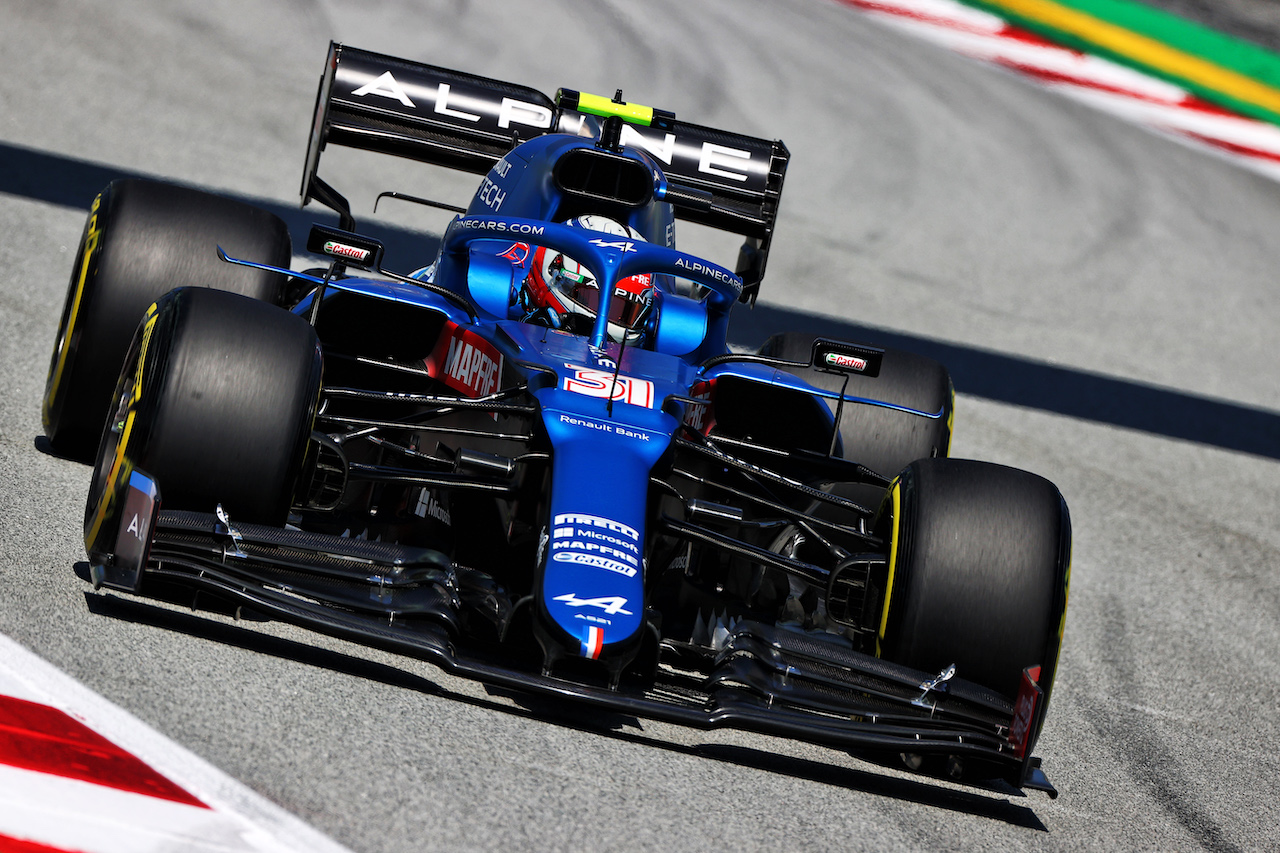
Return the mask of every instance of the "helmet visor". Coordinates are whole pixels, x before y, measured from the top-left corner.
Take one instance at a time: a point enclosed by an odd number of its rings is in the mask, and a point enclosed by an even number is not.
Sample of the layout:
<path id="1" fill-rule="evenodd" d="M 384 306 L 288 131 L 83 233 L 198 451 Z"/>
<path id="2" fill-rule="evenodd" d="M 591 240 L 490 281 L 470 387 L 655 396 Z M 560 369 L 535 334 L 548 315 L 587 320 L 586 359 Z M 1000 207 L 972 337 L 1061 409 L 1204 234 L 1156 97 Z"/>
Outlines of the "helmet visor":
<path id="1" fill-rule="evenodd" d="M 620 287 L 615 289 L 609 304 L 608 322 L 631 328 L 641 316 L 645 303 L 643 295 L 624 290 Z M 566 295 L 595 315 L 600 314 L 600 290 L 593 278 L 585 281 L 571 284 Z"/>

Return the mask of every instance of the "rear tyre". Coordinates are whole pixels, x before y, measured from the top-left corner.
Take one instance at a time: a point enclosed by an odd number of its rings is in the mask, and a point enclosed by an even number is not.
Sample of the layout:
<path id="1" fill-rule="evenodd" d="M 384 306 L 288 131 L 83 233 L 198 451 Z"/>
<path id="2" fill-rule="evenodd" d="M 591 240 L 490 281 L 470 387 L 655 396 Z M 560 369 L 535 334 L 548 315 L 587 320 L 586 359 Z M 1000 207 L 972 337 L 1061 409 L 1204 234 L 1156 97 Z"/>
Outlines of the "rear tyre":
<path id="1" fill-rule="evenodd" d="M 810 368 L 791 371 L 810 384 L 827 391 L 840 392 L 843 387 L 846 395 L 881 401 L 932 414 L 942 412 L 939 418 L 926 418 L 892 409 L 864 404 L 846 403 L 842 406 L 840 428 L 843 456 L 890 478 L 915 459 L 947 456 L 949 451 L 954 393 L 948 371 L 938 362 L 908 351 L 886 348 L 879 375 L 875 377 L 853 374 L 842 375 Z M 763 354 L 793 361 L 810 361 L 817 336 L 803 333 L 783 333 L 770 338 L 759 351 Z M 834 415 L 837 401 L 825 400 Z"/>
<path id="2" fill-rule="evenodd" d="M 280 274 L 224 263 L 215 254 L 218 245 L 234 256 L 287 268 L 293 252 L 287 226 L 278 216 L 248 205 L 195 190 L 146 180 L 129 179 L 112 182 L 93 202 L 72 273 L 50 365 L 42 411 L 45 433 L 57 453 L 84 461 L 91 461 L 103 426 L 112 391 L 132 335 L 148 306 L 174 287 L 197 286 L 229 291 L 277 305 L 282 298 L 286 278 Z"/>
<path id="3" fill-rule="evenodd" d="M 285 523 L 315 414 L 321 379 L 321 351 L 313 327 L 281 308 L 235 294 L 201 288 L 184 288 L 170 292 L 155 304 L 137 330 L 116 388 L 111 419 L 102 436 L 86 510 L 86 529 L 92 527 L 100 498 L 125 465 L 145 471 L 158 481 L 164 508 L 212 512 L 220 502 L 234 520 L 279 525 Z"/>
<path id="4" fill-rule="evenodd" d="M 933 674 L 955 663 L 957 677 L 984 685 L 1013 700 L 1025 667 L 1042 666 L 1039 683 L 1048 702 L 1062 636 L 1068 588 L 1071 536 L 1069 513 L 1057 488 L 1047 480 L 1027 472 L 973 460 L 923 459 L 909 465 L 891 487 L 881 519 L 891 541 L 891 556 L 879 640 L 881 657 Z"/>

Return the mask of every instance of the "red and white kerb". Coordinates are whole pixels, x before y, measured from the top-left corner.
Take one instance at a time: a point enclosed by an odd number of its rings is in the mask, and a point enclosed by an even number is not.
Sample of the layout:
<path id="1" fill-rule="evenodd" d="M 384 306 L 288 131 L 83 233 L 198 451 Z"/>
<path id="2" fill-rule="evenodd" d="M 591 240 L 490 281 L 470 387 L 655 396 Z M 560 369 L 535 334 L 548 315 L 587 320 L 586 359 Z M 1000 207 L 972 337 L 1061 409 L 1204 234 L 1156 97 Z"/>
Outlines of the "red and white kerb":
<path id="1" fill-rule="evenodd" d="M 1171 83 L 1093 55 L 1066 48 L 1013 25 L 996 16 L 953 0 L 838 0 L 901 30 L 978 60 L 998 65 L 1100 110 L 1199 147 L 1204 146 L 1221 155 L 1276 180 L 1280 180 L 1280 127 L 1236 114 L 1208 102 Z"/>
<path id="2" fill-rule="evenodd" d="M 347 853 L 346 849 L 262 798 L 81 685 L 8 638 L 0 634 L 0 853 L 145 853 L 180 850 L 196 853 Z"/>

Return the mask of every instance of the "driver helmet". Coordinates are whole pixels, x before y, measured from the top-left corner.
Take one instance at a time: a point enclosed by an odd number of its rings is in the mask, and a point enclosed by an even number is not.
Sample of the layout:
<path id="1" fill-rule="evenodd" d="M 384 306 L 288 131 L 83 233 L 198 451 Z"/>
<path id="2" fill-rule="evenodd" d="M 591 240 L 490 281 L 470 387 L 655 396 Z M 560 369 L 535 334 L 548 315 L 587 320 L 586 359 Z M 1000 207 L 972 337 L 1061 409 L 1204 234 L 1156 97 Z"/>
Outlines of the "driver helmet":
<path id="1" fill-rule="evenodd" d="M 578 334 L 589 334 L 599 311 L 600 287 L 592 273 L 584 266 L 555 249 L 538 246 L 532 256 L 523 294 L 528 320 L 544 317 L 553 326 Z M 608 337 L 615 342 L 639 343 L 644 330 L 637 328 L 652 297 L 652 274 L 639 274 L 618 281 L 608 309 Z M 604 216 L 589 213 L 567 221 L 565 225 L 622 237 L 639 242 L 646 242 L 636 230 Z"/>

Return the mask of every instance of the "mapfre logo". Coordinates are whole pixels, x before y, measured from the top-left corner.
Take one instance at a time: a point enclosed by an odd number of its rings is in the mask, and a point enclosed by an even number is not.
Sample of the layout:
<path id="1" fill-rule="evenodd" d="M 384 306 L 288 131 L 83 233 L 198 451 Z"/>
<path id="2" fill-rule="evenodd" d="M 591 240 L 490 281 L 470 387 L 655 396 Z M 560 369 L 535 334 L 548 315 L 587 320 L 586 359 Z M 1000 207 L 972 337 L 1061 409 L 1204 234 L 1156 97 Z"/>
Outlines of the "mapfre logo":
<path id="1" fill-rule="evenodd" d="M 476 333 L 452 323 L 448 323 L 431 355 L 424 362 L 431 376 L 469 397 L 483 397 L 494 393 L 498 390 L 503 366 L 503 355 L 490 343 Z"/>
<path id="2" fill-rule="evenodd" d="M 683 422 L 691 428 L 706 435 L 714 424 L 712 402 L 714 395 L 714 380 L 710 382 L 699 382 L 692 387 L 689 395 L 691 399 L 706 402 L 698 403 L 688 403 L 686 408 Z"/>

